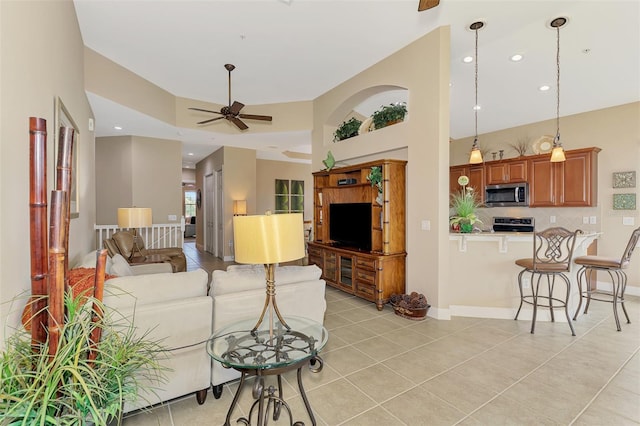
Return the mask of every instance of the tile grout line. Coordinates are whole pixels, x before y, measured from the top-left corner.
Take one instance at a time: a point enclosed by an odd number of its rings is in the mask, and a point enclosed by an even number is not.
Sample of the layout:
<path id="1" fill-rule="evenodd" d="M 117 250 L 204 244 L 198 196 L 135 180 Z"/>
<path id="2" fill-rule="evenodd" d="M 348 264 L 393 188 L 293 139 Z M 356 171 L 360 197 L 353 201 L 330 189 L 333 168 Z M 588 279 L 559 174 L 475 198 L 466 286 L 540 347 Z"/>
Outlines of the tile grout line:
<path id="1" fill-rule="evenodd" d="M 587 403 L 583 408 L 574 418 L 569 424 L 569 426 L 573 425 L 587 410 L 591 405 L 606 389 L 612 381 L 616 378 L 623 368 L 627 366 L 633 357 L 637 355 L 640 351 L 640 347 L 637 347 L 634 352 L 633 352 L 607 381 L 598 391 Z"/>

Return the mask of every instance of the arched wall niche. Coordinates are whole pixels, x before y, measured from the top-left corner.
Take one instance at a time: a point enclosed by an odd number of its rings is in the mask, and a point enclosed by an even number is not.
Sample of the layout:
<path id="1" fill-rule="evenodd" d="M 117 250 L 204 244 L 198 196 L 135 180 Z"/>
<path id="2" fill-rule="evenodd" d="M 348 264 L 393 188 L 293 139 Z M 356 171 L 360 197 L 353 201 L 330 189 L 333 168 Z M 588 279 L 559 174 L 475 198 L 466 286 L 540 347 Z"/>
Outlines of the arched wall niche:
<path id="1" fill-rule="evenodd" d="M 332 142 L 334 133 L 338 126 L 351 117 L 354 116 L 360 119 L 367 118 L 381 106 L 397 102 L 403 102 L 408 103 L 409 90 L 407 88 L 395 85 L 379 85 L 364 89 L 354 94 L 346 99 L 339 105 L 334 110 L 328 117 L 324 127 L 325 136 L 323 139 L 327 142 Z"/>

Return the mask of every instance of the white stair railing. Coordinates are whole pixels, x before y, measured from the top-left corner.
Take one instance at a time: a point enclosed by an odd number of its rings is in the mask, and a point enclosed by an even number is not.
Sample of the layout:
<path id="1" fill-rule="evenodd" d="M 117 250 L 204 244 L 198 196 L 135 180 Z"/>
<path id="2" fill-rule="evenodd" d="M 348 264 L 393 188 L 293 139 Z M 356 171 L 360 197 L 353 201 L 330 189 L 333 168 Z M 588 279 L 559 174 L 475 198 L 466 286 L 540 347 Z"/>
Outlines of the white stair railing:
<path id="1" fill-rule="evenodd" d="M 151 249 L 173 247 L 183 247 L 185 224 L 185 220 L 183 216 L 180 223 L 154 224 L 150 227 L 137 229 L 138 234 L 144 243 L 145 248 Z M 129 230 L 129 228 L 119 228 L 118 225 L 94 225 L 94 229 L 96 233 L 96 249 L 103 249 L 103 240 L 111 238 L 114 233 L 121 230 Z"/>

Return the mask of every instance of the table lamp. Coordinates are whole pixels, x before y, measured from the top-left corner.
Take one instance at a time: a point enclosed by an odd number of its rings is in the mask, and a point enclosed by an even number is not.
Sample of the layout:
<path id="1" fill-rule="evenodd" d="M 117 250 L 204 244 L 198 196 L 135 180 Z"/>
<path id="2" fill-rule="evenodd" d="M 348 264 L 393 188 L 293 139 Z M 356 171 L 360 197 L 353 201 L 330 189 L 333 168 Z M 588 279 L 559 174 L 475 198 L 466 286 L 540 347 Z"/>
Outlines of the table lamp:
<path id="1" fill-rule="evenodd" d="M 132 229 L 133 237 L 133 248 L 129 259 L 135 257 L 136 251 L 140 256 L 142 254 L 138 245 L 138 237 L 137 228 L 144 227 L 150 227 L 152 224 L 152 208 L 138 208 L 135 207 L 131 208 L 118 208 L 118 228 L 128 228 Z"/>
<path id="2" fill-rule="evenodd" d="M 256 331 L 264 319 L 265 313 L 269 312 L 269 326 L 270 336 L 273 336 L 273 314 L 275 314 L 285 328 L 290 329 L 280 314 L 276 302 L 275 279 L 275 267 L 277 263 L 290 261 L 299 259 L 305 256 L 305 251 L 303 231 L 303 217 L 301 213 L 287 214 L 272 214 L 268 212 L 264 215 L 235 216 L 233 219 L 234 231 L 235 261 L 238 263 L 251 264 L 264 264 L 266 276 L 266 297 L 263 310 L 252 332 Z"/>

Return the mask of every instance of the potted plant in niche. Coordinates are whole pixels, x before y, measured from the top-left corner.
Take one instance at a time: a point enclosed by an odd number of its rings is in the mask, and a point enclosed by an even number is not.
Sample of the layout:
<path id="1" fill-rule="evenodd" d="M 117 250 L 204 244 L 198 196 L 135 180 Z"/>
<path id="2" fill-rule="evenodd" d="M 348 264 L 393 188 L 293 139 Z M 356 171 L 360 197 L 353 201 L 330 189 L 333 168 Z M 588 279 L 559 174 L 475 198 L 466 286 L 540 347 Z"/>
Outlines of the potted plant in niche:
<path id="1" fill-rule="evenodd" d="M 472 232 L 474 224 L 483 222 L 478 217 L 476 213 L 477 208 L 481 206 L 481 204 L 478 200 L 473 188 L 469 187 L 463 186 L 461 190 L 451 195 L 450 207 L 455 212 L 450 218 L 450 225 L 453 230 L 459 230 L 459 232 L 468 233 Z"/>
<path id="2" fill-rule="evenodd" d="M 376 202 L 382 206 L 382 193 L 383 189 L 382 182 L 382 166 L 373 166 L 370 171 L 366 178 L 370 182 L 372 187 L 376 187 L 378 191 L 377 197 L 376 198 Z"/>
<path id="3" fill-rule="evenodd" d="M 163 369 L 158 362 L 164 351 L 157 342 L 147 339 L 145 335 L 137 338 L 133 325 L 114 311 L 104 315 L 102 321 L 92 320 L 93 305 L 103 306 L 97 299 L 83 295 L 73 296 L 67 292 L 64 303 L 67 319 L 61 327 L 58 349 L 54 355 L 49 355 L 48 340 L 41 344 L 32 344 L 31 335 L 22 329 L 8 338 L 6 348 L 0 355 L 0 409 L 3 425 L 43 425 L 47 426 L 88 424 L 101 425 L 120 424 L 124 402 L 135 400 L 141 387 L 141 379 L 159 383 L 164 382 Z M 96 344 L 90 344 L 97 328 L 101 329 L 102 337 Z M 95 357 L 88 357 L 89 350 L 94 351 Z"/>
<path id="4" fill-rule="evenodd" d="M 353 117 L 348 120 L 343 122 L 336 130 L 334 133 L 334 137 L 333 141 L 336 142 L 359 135 L 359 130 L 362 123 L 363 122 L 354 117 Z"/>
<path id="5" fill-rule="evenodd" d="M 407 109 L 406 104 L 402 102 L 391 104 L 383 106 L 372 114 L 372 117 L 375 129 L 379 129 L 403 121 L 407 113 Z"/>

